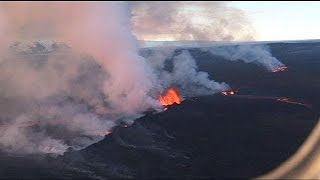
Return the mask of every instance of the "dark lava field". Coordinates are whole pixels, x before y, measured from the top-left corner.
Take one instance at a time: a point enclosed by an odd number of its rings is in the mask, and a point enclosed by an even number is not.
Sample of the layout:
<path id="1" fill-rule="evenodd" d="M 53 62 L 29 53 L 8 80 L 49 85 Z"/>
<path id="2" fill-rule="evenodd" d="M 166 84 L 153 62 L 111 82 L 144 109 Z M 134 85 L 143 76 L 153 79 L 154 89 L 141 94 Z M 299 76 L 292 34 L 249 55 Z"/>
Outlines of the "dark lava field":
<path id="1" fill-rule="evenodd" d="M 167 111 L 157 112 L 150 111 L 129 126 L 120 125 L 115 127 L 104 139 L 84 149 L 77 151 L 69 151 L 60 156 L 44 155 L 19 156 L 5 153 L 0 153 L 0 178 L 59 178 L 63 179 L 80 178 L 100 179 L 117 178 L 135 178 L 139 179 L 160 178 L 172 179 L 197 178 L 253 178 L 268 172 L 278 166 L 296 152 L 318 121 L 320 110 L 320 42 L 298 42 L 296 43 L 270 43 L 269 45 L 272 55 L 288 66 L 289 70 L 281 73 L 272 73 L 255 64 L 239 61 L 231 62 L 202 51 L 197 48 L 180 48 L 174 53 L 178 53 L 183 49 L 187 49 L 196 60 L 200 70 L 208 72 L 211 78 L 219 82 L 226 82 L 234 89 L 238 90 L 238 94 L 233 96 L 225 96 L 219 93 L 212 95 L 186 98 L 181 104 L 168 107 Z M 296 104 L 277 100 L 285 97 Z"/>

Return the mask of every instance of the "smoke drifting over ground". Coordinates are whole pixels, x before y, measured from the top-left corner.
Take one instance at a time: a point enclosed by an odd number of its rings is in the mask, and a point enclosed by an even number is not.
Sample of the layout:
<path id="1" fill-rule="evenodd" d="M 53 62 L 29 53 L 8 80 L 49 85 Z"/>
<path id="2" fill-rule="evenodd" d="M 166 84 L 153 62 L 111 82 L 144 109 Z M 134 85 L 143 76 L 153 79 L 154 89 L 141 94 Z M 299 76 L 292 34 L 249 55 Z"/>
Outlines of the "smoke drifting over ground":
<path id="1" fill-rule="evenodd" d="M 203 51 L 207 51 L 211 53 L 212 55 L 216 55 L 224 57 L 227 60 L 233 61 L 237 61 L 241 60 L 245 62 L 246 63 L 254 63 L 261 66 L 265 67 L 267 70 L 272 71 L 280 67 L 284 66 L 284 64 L 274 57 L 272 55 L 270 52 L 269 47 L 265 45 L 243 45 L 239 46 L 226 46 L 222 47 L 206 48 L 202 48 Z"/>
<path id="2" fill-rule="evenodd" d="M 158 97 L 168 86 L 177 85 L 185 92 L 195 95 L 213 93 L 228 87 L 225 83 L 220 84 L 210 80 L 205 72 L 198 72 L 196 64 L 188 52 L 184 52 L 174 58 L 174 67 L 172 72 L 163 71 L 165 58 L 172 55 L 172 50 L 158 56 L 154 56 L 147 60 L 138 55 L 137 41 L 131 31 L 130 7 L 126 3 L 120 2 L 55 2 L 51 3 L 43 2 L 2 2 L 0 6 L 0 35 L 3 40 L 0 45 L 2 56 L 0 60 L 0 150 L 18 153 L 63 153 L 69 148 L 82 148 L 102 138 L 116 124 L 119 119 L 135 118 L 147 109 L 159 107 Z M 70 48 L 64 44 L 50 42 L 30 44 L 29 42 L 52 39 L 66 43 Z"/>

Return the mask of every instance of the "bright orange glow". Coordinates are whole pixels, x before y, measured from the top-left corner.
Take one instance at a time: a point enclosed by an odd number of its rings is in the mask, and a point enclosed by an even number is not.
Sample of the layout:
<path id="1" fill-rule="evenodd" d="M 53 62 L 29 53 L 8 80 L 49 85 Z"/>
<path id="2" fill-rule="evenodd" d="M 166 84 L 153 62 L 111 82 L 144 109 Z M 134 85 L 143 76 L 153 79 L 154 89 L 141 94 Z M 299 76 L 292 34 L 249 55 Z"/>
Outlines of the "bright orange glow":
<path id="1" fill-rule="evenodd" d="M 167 91 L 166 95 L 162 96 L 159 97 L 159 100 L 162 105 L 167 106 L 172 105 L 176 103 L 177 104 L 181 104 L 182 100 L 182 99 L 178 90 L 173 88 L 172 88 Z"/>

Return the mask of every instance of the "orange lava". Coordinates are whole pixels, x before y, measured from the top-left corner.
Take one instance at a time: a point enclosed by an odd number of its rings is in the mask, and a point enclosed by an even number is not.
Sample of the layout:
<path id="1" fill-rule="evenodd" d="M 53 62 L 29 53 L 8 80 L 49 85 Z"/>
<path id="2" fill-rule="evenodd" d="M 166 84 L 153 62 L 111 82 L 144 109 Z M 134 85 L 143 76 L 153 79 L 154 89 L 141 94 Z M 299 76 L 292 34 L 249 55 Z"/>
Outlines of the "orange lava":
<path id="1" fill-rule="evenodd" d="M 182 99 L 178 90 L 173 88 L 172 88 L 167 91 L 167 92 L 164 96 L 160 96 L 159 99 L 160 103 L 164 106 L 167 106 L 175 104 L 181 104 L 182 100 Z"/>

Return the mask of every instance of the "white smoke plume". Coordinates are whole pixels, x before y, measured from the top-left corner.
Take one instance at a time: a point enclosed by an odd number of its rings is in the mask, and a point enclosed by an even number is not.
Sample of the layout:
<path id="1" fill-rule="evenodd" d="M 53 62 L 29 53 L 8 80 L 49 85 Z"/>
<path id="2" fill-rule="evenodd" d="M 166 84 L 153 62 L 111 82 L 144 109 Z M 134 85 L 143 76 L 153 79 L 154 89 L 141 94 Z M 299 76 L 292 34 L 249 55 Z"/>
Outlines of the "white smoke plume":
<path id="1" fill-rule="evenodd" d="M 65 27 L 68 31 L 64 32 L 64 39 L 81 52 L 85 52 L 93 55 L 102 66 L 109 76 L 103 87 L 103 92 L 107 95 L 108 101 L 119 113 L 127 113 L 140 111 L 145 109 L 155 103 L 154 100 L 149 97 L 148 92 L 156 85 L 156 78 L 153 73 L 152 70 L 142 57 L 137 54 L 137 42 L 131 31 L 129 10 L 125 3 L 110 3 L 106 6 L 104 6 L 105 3 L 100 2 L 93 5 L 87 5 L 85 12 L 89 12 L 85 18 L 78 18 Z M 81 10 L 78 12 L 77 13 L 82 14 Z"/>
<path id="2" fill-rule="evenodd" d="M 280 67 L 284 66 L 284 64 L 271 54 L 270 51 L 269 47 L 265 45 L 241 45 L 239 46 L 228 46 L 218 47 L 206 48 L 202 48 L 202 51 L 207 51 L 211 53 L 212 55 L 216 55 L 224 57 L 227 60 L 233 61 L 237 61 L 241 60 L 245 62 L 246 63 L 253 63 L 262 66 L 268 70 L 268 71 L 272 71 Z"/>
<path id="3" fill-rule="evenodd" d="M 211 94 L 228 87 L 225 83 L 220 84 L 210 80 L 207 73 L 197 71 L 197 67 L 195 62 L 188 52 L 184 52 L 174 58 L 173 72 L 163 71 L 165 59 L 173 53 L 173 49 L 165 51 L 147 60 L 138 55 L 138 43 L 131 29 L 130 8 L 125 2 L 0 2 L 0 35 L 3 40 L 0 44 L 0 78 L 0 150 L 18 153 L 63 153 L 69 148 L 80 149 L 97 141 L 110 131 L 120 118 L 123 119 L 136 117 L 149 108 L 155 108 L 159 106 L 158 98 L 160 93 L 171 85 L 178 85 L 188 95 Z M 30 42 L 39 41 L 34 44 Z"/>
<path id="4" fill-rule="evenodd" d="M 156 79 L 152 69 L 137 52 L 137 42 L 131 31 L 129 9 L 126 3 L 122 2 L 1 2 L 1 18 L 7 23 L 0 25 L 0 33 L 7 41 L 1 44 L 3 51 L 10 46 L 9 50 L 1 57 L 0 66 L 0 98 L 1 104 L 7 104 L 6 110 L 1 110 L 1 130 L 0 146 L 2 150 L 19 153 L 63 153 L 70 147 L 78 149 L 86 146 L 102 138 L 116 123 L 117 119 L 136 115 L 150 108 L 160 106 L 157 98 L 150 95 L 153 89 L 161 90 L 161 86 L 156 84 Z M 50 44 L 41 43 L 31 44 L 27 43 L 39 40 L 51 39 L 63 42 L 71 46 L 72 50 L 56 43 Z"/>
<path id="5" fill-rule="evenodd" d="M 195 60 L 191 55 L 188 50 L 184 50 L 178 54 L 174 54 L 178 51 L 177 47 L 170 46 L 168 47 L 146 48 L 141 51 L 142 55 L 147 59 L 147 61 L 151 66 L 155 73 L 158 78 L 158 83 L 161 84 L 162 88 L 167 89 L 172 87 L 176 87 L 180 90 L 182 95 L 189 97 L 203 95 L 207 95 L 212 94 L 223 91 L 230 88 L 226 83 L 222 82 L 215 82 L 214 80 L 210 80 L 208 72 L 199 71 L 197 64 Z M 168 68 L 165 64 L 172 63 L 172 68 Z"/>
<path id="6" fill-rule="evenodd" d="M 172 73 L 167 74 L 164 78 L 164 82 L 168 83 L 169 82 L 173 84 L 177 84 L 183 90 L 185 90 L 185 94 L 189 96 L 195 96 L 212 94 L 226 90 L 231 88 L 227 84 L 223 82 L 219 83 L 209 79 L 209 75 L 207 72 L 199 71 L 195 60 L 188 51 L 184 50 L 182 53 L 174 57 L 173 62 L 173 69 Z"/>

